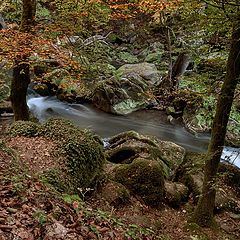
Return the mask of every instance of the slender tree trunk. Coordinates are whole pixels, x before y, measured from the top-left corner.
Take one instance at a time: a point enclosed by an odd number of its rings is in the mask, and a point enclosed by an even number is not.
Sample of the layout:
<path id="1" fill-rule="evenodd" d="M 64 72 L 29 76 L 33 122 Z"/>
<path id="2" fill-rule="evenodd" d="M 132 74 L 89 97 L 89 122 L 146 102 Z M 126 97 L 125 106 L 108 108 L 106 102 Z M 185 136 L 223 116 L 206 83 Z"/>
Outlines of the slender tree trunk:
<path id="1" fill-rule="evenodd" d="M 29 120 L 29 113 L 27 104 L 26 99 L 27 89 L 30 82 L 29 68 L 29 64 L 25 63 L 16 63 L 16 64 L 13 70 L 13 78 L 11 84 L 11 97 L 10 95 L 13 110 L 14 114 L 14 119 L 15 121 L 20 120 Z"/>
<path id="2" fill-rule="evenodd" d="M 21 20 L 20 31 L 27 32 L 29 32 L 30 31 L 33 24 L 34 24 L 36 11 L 36 0 L 23 0 L 23 5 L 22 16 Z"/>
<path id="3" fill-rule="evenodd" d="M 26 101 L 27 89 L 30 82 L 30 78 L 29 65 L 27 62 L 27 58 L 25 56 L 24 58 L 16 60 L 15 63 L 13 70 L 13 76 L 11 84 L 11 97 L 10 95 L 13 110 L 14 114 L 14 119 L 15 121 L 20 120 L 29 120 L 29 113 L 27 103 Z M 22 3 L 22 16 L 20 28 L 20 31 L 26 32 L 30 31 L 34 22 L 36 10 L 36 0 L 23 0 Z"/>
<path id="4" fill-rule="evenodd" d="M 185 52 L 181 52 L 183 53 L 180 53 L 173 65 L 172 70 L 172 77 L 173 87 L 176 88 L 179 86 L 179 79 L 185 72 L 189 64 L 189 57 L 187 53 Z"/>
<path id="5" fill-rule="evenodd" d="M 202 226 L 210 226 L 213 222 L 213 212 L 215 204 L 216 186 L 216 177 L 224 143 L 226 133 L 227 125 L 230 113 L 236 87 L 239 82 L 240 72 L 240 15 L 236 22 L 233 30 L 231 47 L 230 50 L 227 65 L 227 71 L 224 82 L 222 86 L 220 95 L 218 99 L 216 112 L 213 123 L 211 139 L 208 149 L 205 166 L 204 180 L 203 185 L 202 194 L 198 202 L 197 206 L 193 215 L 192 221 L 193 221 Z"/>

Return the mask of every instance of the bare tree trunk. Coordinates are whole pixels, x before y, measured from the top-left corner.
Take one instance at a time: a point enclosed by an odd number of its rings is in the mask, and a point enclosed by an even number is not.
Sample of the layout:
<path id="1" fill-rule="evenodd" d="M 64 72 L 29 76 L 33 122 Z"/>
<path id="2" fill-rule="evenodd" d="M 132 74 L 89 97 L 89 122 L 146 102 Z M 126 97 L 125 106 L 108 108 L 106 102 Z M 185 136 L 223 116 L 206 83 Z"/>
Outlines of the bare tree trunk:
<path id="1" fill-rule="evenodd" d="M 185 72 L 188 66 L 189 62 L 189 57 L 187 53 L 185 52 L 181 52 L 174 63 L 173 67 L 172 68 L 172 77 L 173 87 L 178 87 L 179 83 L 179 79 Z"/>
<path id="2" fill-rule="evenodd" d="M 203 185 L 202 194 L 198 202 L 197 206 L 193 215 L 192 221 L 193 221 L 202 226 L 210 226 L 213 222 L 213 212 L 215 204 L 216 186 L 216 177 L 224 143 L 226 133 L 227 125 L 230 113 L 236 87 L 239 82 L 240 72 L 240 16 L 236 22 L 233 30 L 232 37 L 232 41 L 227 64 L 227 71 L 224 82 L 222 86 L 220 95 L 218 99 L 216 112 L 213 123 L 211 140 L 208 149 L 205 166 L 204 180 Z"/>
<path id="3" fill-rule="evenodd" d="M 187 68 L 189 63 L 189 57 L 186 52 L 183 52 L 179 54 L 179 55 L 173 65 L 171 60 L 170 61 L 169 70 L 168 74 L 162 81 L 159 85 L 158 87 L 160 88 L 164 88 L 165 92 L 167 90 L 169 90 L 170 93 L 178 88 L 179 84 L 179 78 L 183 75 Z M 170 54 L 171 57 L 171 53 Z"/>
<path id="4" fill-rule="evenodd" d="M 15 121 L 20 120 L 29 120 L 29 113 L 27 104 L 26 99 L 27 89 L 30 82 L 29 68 L 29 64 L 25 63 L 16 63 L 16 64 L 13 70 L 13 78 L 11 84 L 11 97 L 10 95 L 13 110 L 14 114 L 14 119 Z"/>
<path id="5" fill-rule="evenodd" d="M 29 120 L 29 113 L 27 103 L 26 101 L 27 89 L 30 82 L 30 76 L 29 63 L 28 65 L 27 60 L 26 58 L 24 59 L 20 59 L 15 61 L 15 64 L 13 70 L 13 76 L 11 84 L 11 97 L 10 95 L 13 110 L 14 114 L 14 119 L 15 121 L 20 120 Z M 22 3 L 23 10 L 22 11 L 22 17 L 21 21 L 20 30 L 24 32 L 29 32 L 31 29 L 34 22 L 36 10 L 36 0 L 23 0 Z"/>
<path id="6" fill-rule="evenodd" d="M 20 31 L 27 32 L 29 32 L 30 31 L 33 24 L 34 24 L 36 11 L 36 0 L 23 0 L 23 5 L 22 16 L 21 20 Z"/>

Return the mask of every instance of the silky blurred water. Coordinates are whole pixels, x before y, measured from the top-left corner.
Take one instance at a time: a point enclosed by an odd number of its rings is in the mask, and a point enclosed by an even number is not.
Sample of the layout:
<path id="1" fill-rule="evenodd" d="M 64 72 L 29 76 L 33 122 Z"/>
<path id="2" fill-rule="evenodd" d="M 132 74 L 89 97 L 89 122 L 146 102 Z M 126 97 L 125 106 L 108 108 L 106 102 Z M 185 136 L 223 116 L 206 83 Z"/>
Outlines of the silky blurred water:
<path id="1" fill-rule="evenodd" d="M 126 116 L 118 116 L 102 112 L 89 105 L 73 104 L 68 104 L 60 101 L 53 97 L 44 97 L 29 95 L 27 102 L 30 110 L 35 117 L 39 119 L 40 123 L 46 121 L 48 118 L 56 116 L 62 117 L 73 121 L 77 125 L 82 128 L 88 128 L 98 134 L 103 138 L 108 138 L 121 132 L 133 130 L 143 134 L 154 135 L 160 139 L 174 142 L 182 146 L 189 151 L 200 152 L 206 152 L 210 138 L 209 134 L 202 134 L 194 135 L 188 132 L 184 127 L 179 124 L 172 124 L 168 122 L 161 112 L 157 111 L 146 111 L 136 112 Z M 240 149 L 236 148 L 225 147 L 223 152 L 222 159 L 223 160 L 240 167 Z"/>

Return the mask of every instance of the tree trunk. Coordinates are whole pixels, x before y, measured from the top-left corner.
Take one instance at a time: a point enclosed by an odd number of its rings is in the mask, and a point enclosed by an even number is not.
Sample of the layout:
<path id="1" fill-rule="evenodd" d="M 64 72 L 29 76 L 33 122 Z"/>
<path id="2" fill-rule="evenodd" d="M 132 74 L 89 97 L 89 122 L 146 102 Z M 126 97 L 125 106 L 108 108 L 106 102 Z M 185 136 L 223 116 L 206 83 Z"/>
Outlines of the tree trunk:
<path id="1" fill-rule="evenodd" d="M 203 184 L 202 195 L 201 195 L 194 213 L 193 216 L 192 221 L 195 222 L 201 226 L 210 226 L 213 222 L 213 212 L 215 204 L 216 186 L 216 177 L 224 143 L 227 127 L 229 117 L 236 87 L 239 81 L 240 73 L 240 16 L 236 22 L 233 30 L 231 46 L 228 59 L 227 66 L 227 71 L 224 82 L 222 86 L 220 95 L 218 99 L 217 105 L 216 112 L 213 123 L 211 139 L 208 149 L 205 166 L 204 180 Z"/>
<path id="2" fill-rule="evenodd" d="M 21 59 L 15 60 L 15 65 L 13 69 L 13 78 L 11 84 L 11 97 L 10 95 L 13 110 L 14 114 L 14 119 L 15 121 L 20 120 L 29 120 L 29 113 L 27 103 L 26 101 L 27 89 L 30 82 L 29 64 L 27 62 L 26 63 L 27 59 L 25 56 L 23 60 L 23 58 Z M 34 22 L 36 10 L 36 0 L 23 0 L 22 3 L 22 17 L 21 21 L 20 30 L 24 32 L 29 32 Z"/>
<path id="3" fill-rule="evenodd" d="M 34 24 L 36 11 L 36 0 L 23 0 L 23 5 L 22 16 L 21 20 L 20 31 L 27 32 L 29 32 L 31 30 L 31 26 Z"/>
<path id="4" fill-rule="evenodd" d="M 189 57 L 186 52 L 181 52 L 183 53 L 180 53 L 173 65 L 172 67 L 172 60 L 171 60 L 170 61 L 169 71 L 167 76 L 162 80 L 158 86 L 159 88 L 163 88 L 165 90 L 163 91 L 169 90 L 170 93 L 178 88 L 179 84 L 179 80 L 186 70 L 189 64 Z M 171 55 L 171 53 L 169 54 Z M 171 58 L 170 56 L 170 60 Z"/>
<path id="5" fill-rule="evenodd" d="M 180 53 L 175 62 L 172 68 L 172 77 L 173 85 L 174 87 L 178 87 L 179 83 L 179 77 L 181 77 L 185 72 L 189 64 L 189 57 L 186 52 L 181 52 L 183 53 Z"/>
<path id="6" fill-rule="evenodd" d="M 29 64 L 25 63 L 17 63 L 14 68 L 13 71 L 13 78 L 11 84 L 11 97 L 10 95 L 13 110 L 14 114 L 14 119 L 15 121 L 20 120 L 29 120 L 29 113 L 27 104 L 26 99 L 27 89 L 30 82 L 29 68 Z"/>

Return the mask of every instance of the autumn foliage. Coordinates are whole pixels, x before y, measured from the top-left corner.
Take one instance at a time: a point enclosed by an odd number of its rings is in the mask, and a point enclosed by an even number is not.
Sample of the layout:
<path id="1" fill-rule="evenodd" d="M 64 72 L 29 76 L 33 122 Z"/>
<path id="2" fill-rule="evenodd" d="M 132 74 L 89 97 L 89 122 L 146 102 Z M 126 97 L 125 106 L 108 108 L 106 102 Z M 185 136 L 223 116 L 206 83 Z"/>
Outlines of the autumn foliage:
<path id="1" fill-rule="evenodd" d="M 112 17 L 113 19 L 117 18 L 130 18 L 135 17 L 142 13 L 149 14 L 153 14 L 158 13 L 165 10 L 168 11 L 176 8 L 183 0 L 131 0 L 127 0 L 123 1 L 121 0 L 111 0 L 109 1 L 105 1 L 109 6 L 112 11 Z"/>

